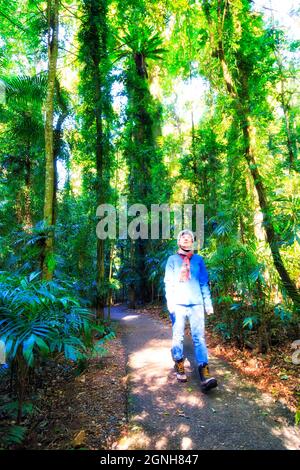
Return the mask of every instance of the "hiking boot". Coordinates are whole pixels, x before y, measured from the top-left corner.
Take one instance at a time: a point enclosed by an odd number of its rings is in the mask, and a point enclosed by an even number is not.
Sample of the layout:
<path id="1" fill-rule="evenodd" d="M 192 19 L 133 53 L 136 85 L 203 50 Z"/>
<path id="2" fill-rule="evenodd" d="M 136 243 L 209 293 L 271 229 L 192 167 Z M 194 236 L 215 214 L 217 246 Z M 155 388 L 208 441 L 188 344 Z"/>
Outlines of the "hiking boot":
<path id="1" fill-rule="evenodd" d="M 208 364 L 203 364 L 203 366 L 199 366 L 198 369 L 200 377 L 201 390 L 205 392 L 213 388 L 217 387 L 217 380 L 213 377 L 210 376 Z"/>
<path id="2" fill-rule="evenodd" d="M 180 382 L 186 382 L 187 380 L 184 367 L 184 359 L 180 359 L 182 360 L 175 361 L 174 370 L 175 368 L 177 380 Z"/>

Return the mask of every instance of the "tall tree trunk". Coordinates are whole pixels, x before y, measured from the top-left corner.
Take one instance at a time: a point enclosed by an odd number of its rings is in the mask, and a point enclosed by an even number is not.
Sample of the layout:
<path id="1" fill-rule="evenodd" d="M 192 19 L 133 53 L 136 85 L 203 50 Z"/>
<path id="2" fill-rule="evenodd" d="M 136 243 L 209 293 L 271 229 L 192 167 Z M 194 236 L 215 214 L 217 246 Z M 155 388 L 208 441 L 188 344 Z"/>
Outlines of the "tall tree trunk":
<path id="1" fill-rule="evenodd" d="M 25 221 L 24 219 L 26 229 L 30 229 L 32 226 L 31 202 L 31 170 L 30 149 L 30 143 L 28 143 L 27 150 L 25 158 L 25 192 L 24 196 L 25 210 Z"/>
<path id="2" fill-rule="evenodd" d="M 104 137 L 103 133 L 102 120 L 101 93 L 101 82 L 99 72 L 99 57 L 95 54 L 93 58 L 95 69 L 95 96 L 96 130 L 96 161 L 97 183 L 97 193 L 98 205 L 105 203 L 104 195 L 105 193 L 102 187 L 104 183 L 104 169 L 103 165 L 104 149 Z M 98 238 L 97 241 L 97 307 L 96 305 L 97 317 L 99 320 L 103 320 L 104 316 L 105 294 L 104 290 L 105 274 L 105 259 L 104 240 Z"/>
<path id="3" fill-rule="evenodd" d="M 86 17 L 84 43 L 85 51 L 88 49 L 87 69 L 91 80 L 91 94 L 93 102 L 93 106 L 95 130 L 96 178 L 96 193 L 97 205 L 105 204 L 108 191 L 108 180 L 106 177 L 108 166 L 104 164 L 104 159 L 106 152 L 105 141 L 106 137 L 103 126 L 104 105 L 106 102 L 106 113 L 109 106 L 108 102 L 109 98 L 105 94 L 103 90 L 105 85 L 104 80 L 108 78 L 103 76 L 103 64 L 107 59 L 107 28 L 106 24 L 107 6 L 105 0 L 89 0 L 84 2 Z M 107 296 L 105 282 L 105 247 L 104 240 L 97 238 L 96 254 L 97 258 L 96 289 L 96 316 L 99 322 L 104 319 L 104 307 Z M 109 74 L 107 69 L 106 74 Z"/>
<path id="4" fill-rule="evenodd" d="M 112 278 L 112 270 L 114 254 L 114 245 L 113 241 L 111 241 L 110 250 L 109 270 L 109 275 L 108 279 L 109 283 L 108 297 L 107 306 L 107 320 L 109 323 L 111 319 L 111 315 L 112 295 L 112 290 L 111 286 Z"/>
<path id="5" fill-rule="evenodd" d="M 58 50 L 59 8 L 59 0 L 47 0 L 47 7 L 48 31 L 48 80 L 46 100 L 45 144 L 46 163 L 45 174 L 44 219 L 47 225 L 54 225 L 53 214 L 54 184 L 54 137 L 53 129 L 54 107 L 54 100 L 56 73 Z M 51 230 L 47 235 L 44 246 L 42 258 L 42 266 L 43 278 L 47 279 L 51 279 L 53 275 L 54 265 L 54 230 Z"/>
<path id="6" fill-rule="evenodd" d="M 153 156 L 155 152 L 155 148 L 153 130 L 153 120 L 147 107 L 151 99 L 145 57 L 142 52 L 135 52 L 133 56 L 135 67 L 134 73 L 137 78 L 133 81 L 129 80 L 130 93 L 135 110 L 133 118 L 134 122 L 132 137 L 136 151 L 131 158 L 130 185 L 132 188 L 131 194 L 137 199 L 134 202 L 143 202 L 150 210 L 151 188 L 151 162 L 149 149 L 153 146 Z M 149 247 L 148 240 L 138 238 L 135 242 L 131 241 L 131 247 L 130 252 L 132 257 L 131 262 L 133 270 L 139 275 L 139 282 L 131 282 L 129 295 L 131 308 L 135 308 L 135 304 L 137 299 L 142 303 L 151 301 L 151 293 L 147 279 L 145 265 L 145 260 Z M 142 156 L 140 152 L 143 147 L 148 151 Z"/>

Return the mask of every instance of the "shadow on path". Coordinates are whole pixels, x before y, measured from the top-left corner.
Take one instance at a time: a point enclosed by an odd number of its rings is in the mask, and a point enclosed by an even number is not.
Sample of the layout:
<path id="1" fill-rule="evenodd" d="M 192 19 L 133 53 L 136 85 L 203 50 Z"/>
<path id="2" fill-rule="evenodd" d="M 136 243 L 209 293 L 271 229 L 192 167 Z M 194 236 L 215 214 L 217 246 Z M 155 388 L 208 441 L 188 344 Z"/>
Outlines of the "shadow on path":
<path id="1" fill-rule="evenodd" d="M 115 306 L 112 310 L 112 319 L 121 321 L 122 339 L 128 358 L 129 388 L 128 406 L 129 414 L 129 434 L 118 442 L 117 449 L 164 449 L 168 450 L 179 449 L 278 449 L 300 449 L 300 431 L 293 424 L 294 417 L 287 407 L 274 401 L 272 397 L 247 384 L 246 379 L 242 378 L 231 366 L 217 358 L 210 357 L 210 367 L 219 382 L 219 387 L 206 394 L 201 393 L 194 363 L 192 340 L 189 336 L 185 340 L 186 367 L 188 376 L 188 383 L 178 383 L 175 377 L 170 353 L 171 341 L 171 328 L 147 315 L 130 310 L 123 306 Z"/>

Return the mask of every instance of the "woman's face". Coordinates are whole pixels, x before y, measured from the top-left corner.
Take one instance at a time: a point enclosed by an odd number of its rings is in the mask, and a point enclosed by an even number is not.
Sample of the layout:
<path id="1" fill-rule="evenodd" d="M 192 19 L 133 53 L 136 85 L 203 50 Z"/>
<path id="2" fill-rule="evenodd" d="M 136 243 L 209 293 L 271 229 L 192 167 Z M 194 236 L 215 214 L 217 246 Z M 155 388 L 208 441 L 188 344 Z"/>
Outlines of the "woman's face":
<path id="1" fill-rule="evenodd" d="M 191 235 L 187 234 L 183 234 L 180 238 L 179 244 L 181 245 L 179 246 L 186 250 L 192 248 L 193 241 Z"/>

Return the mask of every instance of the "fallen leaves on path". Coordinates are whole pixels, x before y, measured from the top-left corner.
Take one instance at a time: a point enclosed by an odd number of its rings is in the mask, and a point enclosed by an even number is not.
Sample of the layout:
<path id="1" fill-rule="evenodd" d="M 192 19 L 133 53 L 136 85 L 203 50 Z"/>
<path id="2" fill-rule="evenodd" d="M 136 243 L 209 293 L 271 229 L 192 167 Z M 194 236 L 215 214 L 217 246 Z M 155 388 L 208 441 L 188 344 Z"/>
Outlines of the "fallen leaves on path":
<path id="1" fill-rule="evenodd" d="M 209 349 L 212 354 L 228 362 L 244 376 L 254 385 L 259 389 L 265 392 L 271 393 L 275 399 L 283 401 L 294 413 L 297 409 L 300 395 L 299 366 L 294 365 L 290 359 L 291 352 L 289 343 L 280 346 L 280 350 L 276 347 L 271 348 L 267 354 L 262 354 L 246 349 L 240 350 L 231 343 L 223 341 L 220 337 L 210 330 L 207 330 L 207 344 Z"/>

